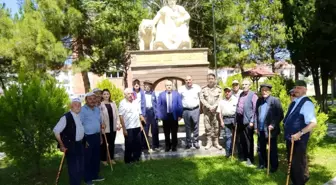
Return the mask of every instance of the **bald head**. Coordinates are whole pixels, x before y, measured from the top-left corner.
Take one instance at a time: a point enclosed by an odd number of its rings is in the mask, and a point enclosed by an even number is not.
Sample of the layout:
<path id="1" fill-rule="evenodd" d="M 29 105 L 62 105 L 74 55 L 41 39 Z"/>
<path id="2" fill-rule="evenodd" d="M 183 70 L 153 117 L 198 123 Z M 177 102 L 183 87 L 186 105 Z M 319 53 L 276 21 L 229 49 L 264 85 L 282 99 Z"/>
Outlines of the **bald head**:
<path id="1" fill-rule="evenodd" d="M 172 81 L 168 80 L 165 81 L 165 86 L 167 91 L 170 92 L 172 91 Z"/>
<path id="2" fill-rule="evenodd" d="M 192 87 L 192 83 L 193 85 L 192 81 L 192 77 L 189 75 L 187 76 L 186 76 L 185 80 L 187 88 L 188 87 Z"/>
<path id="3" fill-rule="evenodd" d="M 244 79 L 242 83 L 243 91 L 246 92 L 250 90 L 251 84 L 250 80 L 246 79 Z"/>

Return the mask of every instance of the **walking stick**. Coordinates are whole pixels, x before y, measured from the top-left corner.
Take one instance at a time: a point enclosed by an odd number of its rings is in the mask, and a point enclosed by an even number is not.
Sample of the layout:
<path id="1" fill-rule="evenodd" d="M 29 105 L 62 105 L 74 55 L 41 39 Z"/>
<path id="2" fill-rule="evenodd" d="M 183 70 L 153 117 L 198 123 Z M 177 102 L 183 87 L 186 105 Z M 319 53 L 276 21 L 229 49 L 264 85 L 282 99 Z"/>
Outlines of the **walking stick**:
<path id="1" fill-rule="evenodd" d="M 234 134 L 234 136 L 233 140 L 234 138 L 233 142 L 232 153 L 231 159 L 233 159 L 233 157 L 235 149 L 236 136 L 237 130 L 237 122 L 236 124 Z"/>
<path id="2" fill-rule="evenodd" d="M 103 133 L 105 140 L 106 144 L 107 152 L 108 159 L 110 164 L 111 172 L 113 171 L 112 162 L 109 151 L 109 149 L 108 145 L 109 145 L 107 141 L 106 133 L 104 131 Z"/>
<path id="3" fill-rule="evenodd" d="M 153 152 L 151 148 L 150 147 L 147 137 L 146 133 L 145 132 L 143 125 L 142 127 L 142 122 L 140 125 L 144 135 L 147 145 L 148 148 L 148 152 L 151 154 Z"/>
<path id="4" fill-rule="evenodd" d="M 267 164 L 268 162 L 267 167 L 267 175 L 269 175 L 270 165 L 270 157 L 271 143 L 270 145 L 271 139 L 271 131 L 272 130 L 268 129 L 269 130 L 268 137 L 268 159 Z"/>
<path id="5" fill-rule="evenodd" d="M 58 183 L 62 168 L 64 161 L 64 160 L 66 153 L 66 149 L 63 153 L 63 154 L 59 168 L 56 179 L 56 183 L 55 184 L 57 185 Z"/>
<path id="6" fill-rule="evenodd" d="M 286 184 L 287 185 L 289 184 L 290 172 L 291 168 L 292 158 L 294 146 L 294 140 L 292 137 L 291 142 L 291 146 L 290 155 L 288 167 L 287 177 Z"/>

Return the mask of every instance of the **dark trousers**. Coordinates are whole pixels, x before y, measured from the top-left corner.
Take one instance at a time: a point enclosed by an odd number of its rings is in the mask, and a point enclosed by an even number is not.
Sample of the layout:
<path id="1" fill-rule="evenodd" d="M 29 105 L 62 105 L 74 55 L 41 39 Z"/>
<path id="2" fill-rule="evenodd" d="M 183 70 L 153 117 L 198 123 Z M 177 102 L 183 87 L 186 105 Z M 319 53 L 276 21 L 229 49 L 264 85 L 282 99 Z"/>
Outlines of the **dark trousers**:
<path id="1" fill-rule="evenodd" d="M 124 161 L 125 163 L 129 163 L 136 162 L 140 160 L 141 152 L 141 131 L 140 127 L 136 127 L 138 128 L 127 129 L 127 135 L 125 138 L 125 146 Z"/>
<path id="2" fill-rule="evenodd" d="M 254 128 L 247 125 L 243 124 L 243 116 L 241 115 L 237 115 L 237 125 L 238 123 L 237 132 L 237 137 L 238 151 L 238 155 L 241 160 L 245 160 L 250 159 L 250 160 L 253 164 L 254 160 L 254 143 L 253 138 Z"/>
<path id="3" fill-rule="evenodd" d="M 85 163 L 85 173 L 84 178 L 85 182 L 89 182 L 93 180 L 98 178 L 98 176 L 100 169 L 100 133 L 96 133 L 98 134 L 89 135 L 85 135 L 85 138 L 87 143 L 85 147 L 84 153 Z"/>
<path id="4" fill-rule="evenodd" d="M 115 142 L 116 136 L 116 132 L 114 131 L 113 133 L 113 131 L 110 133 L 106 133 L 106 137 L 108 145 L 108 148 L 110 155 L 112 161 L 114 158 Z M 107 150 L 105 138 L 103 138 L 103 144 L 101 146 L 101 152 L 100 157 L 101 161 L 106 161 L 108 160 L 107 155 Z"/>
<path id="5" fill-rule="evenodd" d="M 192 145 L 193 144 L 198 146 L 199 128 L 199 122 L 200 110 L 201 109 L 197 108 L 192 110 L 186 109 L 184 109 L 183 114 L 183 118 L 185 123 L 186 133 L 186 142 L 187 146 L 191 147 Z M 193 138 L 191 137 L 191 133 L 193 133 Z"/>
<path id="6" fill-rule="evenodd" d="M 259 135 L 258 136 L 258 146 L 257 146 L 259 161 L 259 165 L 267 166 L 268 156 L 267 156 L 268 154 L 266 148 L 266 147 L 268 144 L 268 138 L 266 138 L 265 133 L 264 131 L 260 131 Z M 270 169 L 277 170 L 278 166 L 278 154 L 277 141 L 277 137 L 273 137 L 270 141 Z"/>
<path id="7" fill-rule="evenodd" d="M 84 176 L 84 147 L 82 142 L 80 141 L 81 142 L 76 142 L 73 148 L 68 148 L 68 150 L 66 153 L 66 157 L 68 169 L 68 173 L 70 185 L 80 185 L 82 180 Z"/>
<path id="8" fill-rule="evenodd" d="M 147 137 L 148 139 L 149 134 L 149 130 L 151 130 L 152 140 L 152 148 L 159 148 L 159 131 L 158 122 L 155 118 L 154 109 L 152 108 L 146 108 L 146 118 L 145 116 L 146 124 L 144 125 L 144 129 Z M 146 141 L 142 133 L 142 142 L 143 148 L 148 149 Z"/>
<path id="9" fill-rule="evenodd" d="M 167 116 L 168 118 L 167 120 L 163 120 L 163 127 L 165 138 L 165 147 L 170 150 L 171 148 L 176 149 L 178 141 L 177 139 L 178 125 L 178 121 L 176 120 L 174 120 L 173 114 L 169 113 Z M 170 133 L 172 136 L 172 141 L 170 141 Z"/>
<path id="10" fill-rule="evenodd" d="M 304 185 L 309 179 L 309 175 L 307 159 L 307 151 L 306 153 L 307 146 L 307 142 L 299 141 L 298 141 L 294 143 L 294 148 L 293 152 L 291 168 L 290 175 L 292 182 L 295 185 Z M 286 141 L 287 155 L 288 162 L 289 160 L 291 145 L 291 141 Z"/>
<path id="11" fill-rule="evenodd" d="M 234 120 L 233 116 L 232 118 L 228 118 L 224 117 L 223 119 L 225 124 L 224 131 L 225 146 L 226 152 L 226 156 L 230 156 L 232 153 L 232 144 L 233 146 L 232 140 L 234 129 L 234 124 L 233 126 Z"/>

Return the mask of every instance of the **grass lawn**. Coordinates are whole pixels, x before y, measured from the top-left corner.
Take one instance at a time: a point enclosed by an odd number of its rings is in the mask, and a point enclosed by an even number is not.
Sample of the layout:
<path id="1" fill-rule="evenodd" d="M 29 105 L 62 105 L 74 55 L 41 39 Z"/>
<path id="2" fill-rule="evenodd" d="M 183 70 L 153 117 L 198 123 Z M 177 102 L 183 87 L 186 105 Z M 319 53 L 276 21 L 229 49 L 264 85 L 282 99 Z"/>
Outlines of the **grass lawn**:
<path id="1" fill-rule="evenodd" d="M 94 183 L 97 185 L 156 185 L 160 184 L 169 185 L 244 185 L 258 185 L 256 184 L 270 185 L 285 184 L 286 178 L 286 171 L 287 169 L 284 158 L 285 154 L 282 147 L 280 151 L 281 164 L 278 172 L 267 177 L 266 170 L 262 171 L 247 167 L 243 164 L 237 161 L 232 161 L 223 157 L 192 158 L 176 159 L 169 159 L 145 161 L 135 165 L 126 165 L 121 162 L 114 166 L 114 170 L 112 173 L 109 167 L 102 167 L 102 176 L 107 177 L 104 182 Z M 310 157 L 310 166 L 311 178 L 308 185 L 321 185 L 336 176 L 336 138 L 326 138 L 325 140 Z M 0 185 L 31 185 L 35 184 L 48 185 L 54 184 L 54 182 L 60 160 L 60 156 L 55 156 L 48 161 L 44 168 L 41 176 L 34 179 L 39 181 L 39 183 L 26 179 L 33 179 L 28 175 L 30 170 L 26 169 L 26 175 L 18 175 L 14 168 L 4 162 L 0 162 Z M 66 166 L 64 166 L 59 185 L 68 185 Z"/>

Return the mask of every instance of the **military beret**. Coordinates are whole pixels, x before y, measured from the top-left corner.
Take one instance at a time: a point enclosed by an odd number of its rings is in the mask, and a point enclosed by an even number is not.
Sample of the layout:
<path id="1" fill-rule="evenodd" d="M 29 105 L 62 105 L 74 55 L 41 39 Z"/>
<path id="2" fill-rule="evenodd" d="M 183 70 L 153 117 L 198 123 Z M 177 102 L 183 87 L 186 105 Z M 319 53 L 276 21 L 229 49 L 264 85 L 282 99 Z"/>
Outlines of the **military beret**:
<path id="1" fill-rule="evenodd" d="M 225 86 L 224 91 L 231 91 L 231 88 L 227 87 L 226 88 Z"/>
<path id="2" fill-rule="evenodd" d="M 147 84 L 153 85 L 153 84 L 150 80 L 146 80 L 142 83 Z"/>
<path id="3" fill-rule="evenodd" d="M 300 86 L 307 87 L 307 85 L 305 81 L 301 80 L 296 80 L 295 85 L 296 86 Z"/>
<path id="4" fill-rule="evenodd" d="M 272 89 L 272 85 L 268 84 L 262 84 L 261 83 L 260 88 L 266 87 L 270 89 Z"/>

